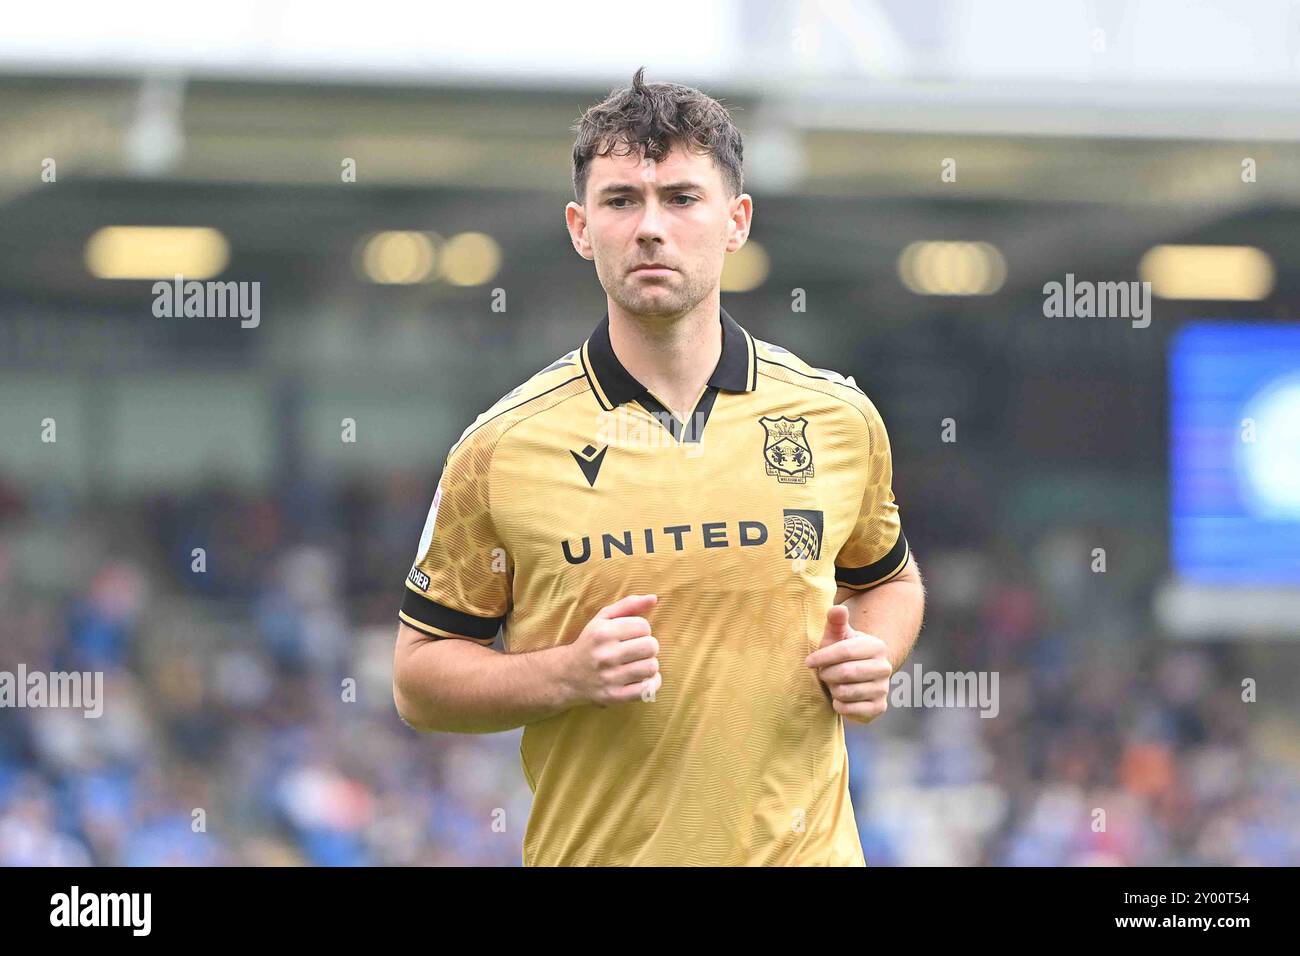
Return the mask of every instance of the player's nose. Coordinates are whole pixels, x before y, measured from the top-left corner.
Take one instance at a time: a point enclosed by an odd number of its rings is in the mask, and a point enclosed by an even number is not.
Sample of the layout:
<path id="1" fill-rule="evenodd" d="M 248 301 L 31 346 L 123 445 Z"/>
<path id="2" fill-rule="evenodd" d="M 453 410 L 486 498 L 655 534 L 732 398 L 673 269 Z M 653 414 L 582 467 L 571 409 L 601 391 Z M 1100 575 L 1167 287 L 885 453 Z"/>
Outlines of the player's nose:
<path id="1" fill-rule="evenodd" d="M 654 202 L 647 203 L 638 223 L 636 235 L 639 240 L 657 239 L 663 235 L 663 215 Z"/>

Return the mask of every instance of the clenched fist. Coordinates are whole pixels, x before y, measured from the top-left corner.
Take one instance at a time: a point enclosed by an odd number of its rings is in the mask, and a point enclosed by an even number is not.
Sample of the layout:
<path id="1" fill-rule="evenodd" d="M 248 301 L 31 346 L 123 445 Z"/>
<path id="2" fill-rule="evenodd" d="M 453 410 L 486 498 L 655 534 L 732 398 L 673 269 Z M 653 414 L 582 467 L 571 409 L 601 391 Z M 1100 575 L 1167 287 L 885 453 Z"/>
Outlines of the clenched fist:
<path id="1" fill-rule="evenodd" d="M 887 647 L 883 640 L 875 636 L 854 630 L 848 625 L 849 608 L 837 603 L 828 609 L 826 625 L 821 645 L 805 659 L 807 666 L 814 668 L 831 693 L 833 709 L 845 718 L 861 723 L 868 723 L 885 712 L 890 679 L 893 669 L 886 655 Z"/>
<path id="2" fill-rule="evenodd" d="M 586 626 L 577 639 L 567 647 L 568 653 L 565 670 L 567 681 L 578 698 L 600 707 L 639 700 L 651 701 L 662 683 L 657 656 L 659 646 L 643 613 L 647 613 L 657 600 L 656 594 L 627 596 L 601 609 Z"/>

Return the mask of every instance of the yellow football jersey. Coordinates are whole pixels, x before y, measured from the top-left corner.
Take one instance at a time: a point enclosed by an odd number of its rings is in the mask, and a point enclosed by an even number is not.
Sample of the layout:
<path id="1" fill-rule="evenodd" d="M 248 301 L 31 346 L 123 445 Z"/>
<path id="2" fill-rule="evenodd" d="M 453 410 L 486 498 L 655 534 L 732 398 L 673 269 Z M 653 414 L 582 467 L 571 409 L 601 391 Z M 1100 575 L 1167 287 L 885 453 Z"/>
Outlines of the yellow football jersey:
<path id="1" fill-rule="evenodd" d="M 849 377 L 812 367 L 783 348 L 756 340 L 721 309 L 722 356 L 687 421 L 679 421 L 620 363 L 610 344 L 608 314 L 582 346 L 538 372 L 481 415 L 450 449 L 408 580 L 400 618 L 433 637 L 470 639 L 489 646 L 502 628 L 507 653 L 534 651 L 573 641 L 600 608 L 632 593 L 656 593 L 659 600 L 646 616 L 659 643 L 662 685 L 653 700 L 601 708 L 585 704 L 524 728 L 520 760 L 535 797 L 524 841 L 524 865 L 864 865 L 850 798 L 843 722 L 805 657 L 819 645 L 837 586 L 870 589 L 900 574 L 909 556 L 893 492 L 890 444 L 878 410 Z"/>

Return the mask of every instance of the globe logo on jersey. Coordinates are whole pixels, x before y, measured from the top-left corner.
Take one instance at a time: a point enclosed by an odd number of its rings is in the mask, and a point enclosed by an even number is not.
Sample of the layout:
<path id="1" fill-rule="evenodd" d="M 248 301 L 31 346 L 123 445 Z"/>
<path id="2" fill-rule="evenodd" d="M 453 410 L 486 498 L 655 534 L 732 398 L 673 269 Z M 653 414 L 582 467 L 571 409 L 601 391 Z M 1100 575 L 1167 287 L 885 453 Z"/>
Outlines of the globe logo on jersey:
<path id="1" fill-rule="evenodd" d="M 776 477 L 779 482 L 804 484 L 814 473 L 812 451 L 806 436 L 808 421 L 806 417 L 792 418 L 783 415 L 779 418 L 763 417 L 758 420 L 765 430 L 764 456 L 767 474 Z"/>
<path id="2" fill-rule="evenodd" d="M 820 560 L 820 546 L 823 529 L 823 513 L 819 510 L 793 509 L 783 509 L 784 557 L 791 560 Z"/>

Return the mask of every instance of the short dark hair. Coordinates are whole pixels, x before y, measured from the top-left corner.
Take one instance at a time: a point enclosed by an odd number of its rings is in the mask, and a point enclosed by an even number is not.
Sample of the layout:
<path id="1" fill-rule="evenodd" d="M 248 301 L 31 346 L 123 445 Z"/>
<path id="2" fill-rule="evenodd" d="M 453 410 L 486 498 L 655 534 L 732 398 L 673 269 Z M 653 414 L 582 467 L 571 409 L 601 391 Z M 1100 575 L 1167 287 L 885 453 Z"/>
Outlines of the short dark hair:
<path id="1" fill-rule="evenodd" d="M 643 66 L 635 72 L 631 87 L 615 90 L 602 102 L 589 108 L 573 126 L 577 136 L 574 146 L 572 176 L 576 201 L 582 204 L 592 159 L 598 155 L 628 155 L 643 148 L 647 157 L 657 161 L 665 158 L 674 146 L 685 146 L 694 151 L 710 153 L 733 197 L 743 192 L 743 151 L 742 138 L 729 113 L 718 101 L 696 89 L 672 83 L 645 83 Z"/>

